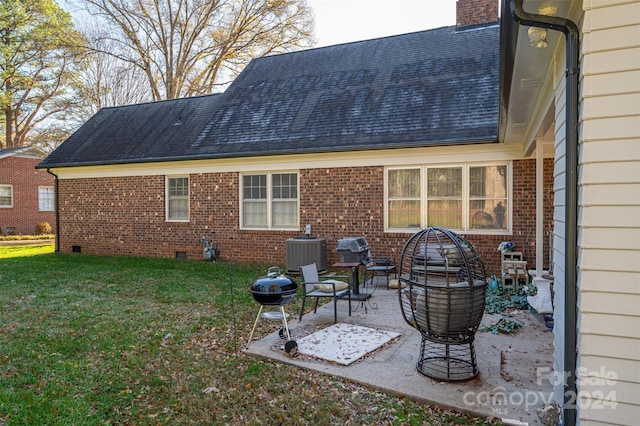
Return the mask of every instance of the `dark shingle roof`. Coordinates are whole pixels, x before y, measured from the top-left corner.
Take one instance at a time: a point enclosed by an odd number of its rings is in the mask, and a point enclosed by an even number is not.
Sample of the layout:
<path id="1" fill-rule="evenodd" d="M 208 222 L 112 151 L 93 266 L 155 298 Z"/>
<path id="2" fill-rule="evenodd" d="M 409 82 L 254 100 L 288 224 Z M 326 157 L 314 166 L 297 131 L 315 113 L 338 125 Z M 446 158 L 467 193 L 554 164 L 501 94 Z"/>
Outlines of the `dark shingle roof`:
<path id="1" fill-rule="evenodd" d="M 496 141 L 498 125 L 498 26 L 479 30 L 457 33 L 453 27 L 322 48 L 254 60 L 226 92 L 211 121 L 188 152 L 216 156 L 232 156 L 398 147 L 476 141 Z"/>
<path id="2" fill-rule="evenodd" d="M 449 27 L 254 59 L 224 93 L 218 96 L 185 99 L 101 110 L 42 163 L 39 167 L 99 163 L 118 163 L 167 159 L 215 158 L 421 146 L 426 145 L 492 142 L 497 140 L 498 114 L 499 26 L 495 25 L 461 32 Z M 183 122 L 183 126 L 173 126 L 178 117 Z"/>
<path id="3" fill-rule="evenodd" d="M 213 114 L 218 95 L 214 95 L 116 107 L 103 108 L 94 115 L 77 131 L 66 140 L 44 160 L 38 164 L 38 168 L 95 164 L 111 164 L 166 160 L 184 157 L 184 145 L 195 138 Z"/>

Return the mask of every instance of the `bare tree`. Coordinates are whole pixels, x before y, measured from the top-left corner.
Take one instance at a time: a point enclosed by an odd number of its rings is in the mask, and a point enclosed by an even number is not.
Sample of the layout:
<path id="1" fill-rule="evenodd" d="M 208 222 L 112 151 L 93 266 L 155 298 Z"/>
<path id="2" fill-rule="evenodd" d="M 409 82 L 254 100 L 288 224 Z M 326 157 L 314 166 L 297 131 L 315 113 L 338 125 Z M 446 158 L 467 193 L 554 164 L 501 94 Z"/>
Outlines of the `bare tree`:
<path id="1" fill-rule="evenodd" d="M 217 85 L 227 83 L 221 80 L 222 76 L 234 76 L 253 58 L 309 46 L 313 41 L 313 16 L 305 0 L 85 0 L 90 13 L 100 16 L 111 27 L 101 35 L 101 40 L 110 39 L 115 43 L 108 53 L 139 69 L 144 73 L 154 100 L 200 95 L 214 92 Z"/>
<path id="2" fill-rule="evenodd" d="M 150 101 L 152 99 L 144 73 L 140 69 L 120 60 L 114 54 L 118 52 L 120 44 L 116 44 L 113 40 L 99 38 L 100 32 L 95 20 L 81 24 L 81 30 L 88 39 L 94 40 L 94 44 L 87 52 L 86 60 L 88 65 L 78 77 L 77 90 L 81 101 L 77 106 L 78 110 L 76 116 L 82 118 L 83 122 L 102 108 Z"/>

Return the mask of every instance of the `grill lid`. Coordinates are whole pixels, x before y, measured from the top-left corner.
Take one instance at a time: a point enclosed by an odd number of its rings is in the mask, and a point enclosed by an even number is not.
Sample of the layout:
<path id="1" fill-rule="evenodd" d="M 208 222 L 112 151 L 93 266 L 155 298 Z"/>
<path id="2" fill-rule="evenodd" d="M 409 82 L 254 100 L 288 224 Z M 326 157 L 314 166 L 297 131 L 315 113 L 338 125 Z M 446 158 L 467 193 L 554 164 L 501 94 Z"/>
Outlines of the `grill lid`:
<path id="1" fill-rule="evenodd" d="M 337 241 L 337 251 L 343 250 L 347 251 L 347 250 L 352 252 L 357 253 L 363 252 L 369 249 L 369 245 L 364 237 L 349 237 L 343 238 Z"/>
<path id="2" fill-rule="evenodd" d="M 292 278 L 282 273 L 279 267 L 271 267 L 268 271 L 267 275 L 256 279 L 251 286 L 250 290 L 255 300 L 264 305 L 278 305 L 287 303 L 296 295 L 298 288 L 297 282 Z"/>

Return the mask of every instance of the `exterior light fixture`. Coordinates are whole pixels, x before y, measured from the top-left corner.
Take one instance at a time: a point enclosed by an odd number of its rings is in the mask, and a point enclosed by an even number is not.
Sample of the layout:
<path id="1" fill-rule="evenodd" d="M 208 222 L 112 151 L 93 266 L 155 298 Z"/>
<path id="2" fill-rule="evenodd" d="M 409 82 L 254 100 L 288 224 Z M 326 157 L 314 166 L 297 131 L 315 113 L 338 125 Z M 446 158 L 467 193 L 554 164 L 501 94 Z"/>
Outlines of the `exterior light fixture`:
<path id="1" fill-rule="evenodd" d="M 548 46 L 546 39 L 547 34 L 547 30 L 543 28 L 535 27 L 530 27 L 527 31 L 531 46 L 538 48 L 544 48 Z"/>
<path id="2" fill-rule="evenodd" d="M 531 46 L 535 48 L 544 48 L 548 46 L 548 43 L 546 39 L 547 35 L 547 29 L 543 28 L 535 27 L 530 27 L 527 31 Z M 547 16 L 555 16 L 557 12 L 557 8 L 552 6 L 539 9 L 539 14 Z"/>

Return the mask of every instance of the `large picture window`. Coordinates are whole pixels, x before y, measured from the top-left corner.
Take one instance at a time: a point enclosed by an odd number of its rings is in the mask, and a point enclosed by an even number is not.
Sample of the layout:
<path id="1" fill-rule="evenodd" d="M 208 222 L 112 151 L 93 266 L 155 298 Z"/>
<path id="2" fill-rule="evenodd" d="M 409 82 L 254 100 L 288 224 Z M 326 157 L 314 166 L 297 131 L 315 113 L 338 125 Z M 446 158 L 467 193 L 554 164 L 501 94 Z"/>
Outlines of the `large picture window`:
<path id="1" fill-rule="evenodd" d="M 13 189 L 12 185 L 0 185 L 0 208 L 9 208 L 13 207 Z"/>
<path id="2" fill-rule="evenodd" d="M 166 215 L 167 221 L 189 221 L 189 180 L 188 176 L 175 176 L 166 178 Z"/>
<path id="3" fill-rule="evenodd" d="M 46 187 L 42 186 L 38 188 L 39 207 L 39 211 L 54 211 L 54 187 Z"/>
<path id="4" fill-rule="evenodd" d="M 466 232 L 505 232 L 510 230 L 510 216 L 509 164 L 500 164 L 478 165 L 473 164 L 461 165 L 431 166 L 386 169 L 386 230 L 413 231 L 430 226 L 439 226 L 454 230 Z"/>
<path id="5" fill-rule="evenodd" d="M 242 228 L 271 229 L 298 229 L 299 225 L 298 214 L 298 173 L 265 173 L 263 174 L 246 174 L 241 176 Z"/>

